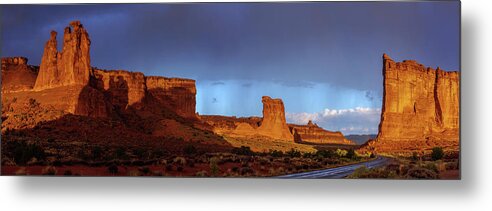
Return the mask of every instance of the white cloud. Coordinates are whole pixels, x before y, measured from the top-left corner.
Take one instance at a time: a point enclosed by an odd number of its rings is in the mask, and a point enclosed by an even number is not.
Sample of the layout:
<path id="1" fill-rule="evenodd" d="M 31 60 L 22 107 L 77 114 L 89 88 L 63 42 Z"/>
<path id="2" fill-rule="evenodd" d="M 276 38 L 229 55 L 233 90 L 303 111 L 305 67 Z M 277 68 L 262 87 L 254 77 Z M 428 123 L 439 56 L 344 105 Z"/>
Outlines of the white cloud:
<path id="1" fill-rule="evenodd" d="M 343 109 L 325 109 L 322 111 L 315 113 L 286 113 L 287 122 L 297 124 L 306 124 L 310 120 L 322 127 L 328 130 L 337 131 L 341 131 L 344 135 L 353 134 L 377 134 L 381 110 L 378 108 L 356 107 L 357 108 Z"/>

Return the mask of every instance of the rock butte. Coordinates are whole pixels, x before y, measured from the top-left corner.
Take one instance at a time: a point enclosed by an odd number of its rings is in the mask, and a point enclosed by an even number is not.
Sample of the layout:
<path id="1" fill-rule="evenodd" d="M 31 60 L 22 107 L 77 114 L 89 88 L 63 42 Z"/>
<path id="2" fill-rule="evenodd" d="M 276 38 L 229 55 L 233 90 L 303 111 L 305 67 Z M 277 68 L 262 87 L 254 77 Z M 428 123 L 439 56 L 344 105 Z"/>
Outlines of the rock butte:
<path id="1" fill-rule="evenodd" d="M 220 116 L 214 115 L 201 115 L 200 118 L 213 127 L 213 131 L 216 133 L 233 137 L 240 137 L 261 136 L 284 141 L 304 143 L 325 144 L 339 144 L 350 145 L 355 144 L 351 141 L 346 139 L 341 132 L 333 132 L 325 130 L 310 121 L 307 125 L 286 124 L 284 106 L 281 99 L 273 99 L 267 96 L 262 96 L 263 109 L 263 117 L 243 117 L 239 118 L 235 117 Z"/>
<path id="2" fill-rule="evenodd" d="M 241 118 L 220 116 L 214 116 L 204 115 L 200 116 L 201 119 L 212 126 L 214 131 L 219 134 L 237 137 L 262 136 L 278 140 L 293 141 L 293 136 L 290 131 L 286 122 L 284 106 L 281 99 L 273 99 L 267 96 L 262 96 L 263 110 L 263 118 L 255 117 L 245 117 Z"/>
<path id="3" fill-rule="evenodd" d="M 356 144 L 350 140 L 346 139 L 341 132 L 337 131 L 338 132 L 327 131 L 315 124 L 310 120 L 306 125 L 302 125 L 288 124 L 289 128 L 294 137 L 295 142 L 304 143 L 327 144 L 336 144 L 351 145 Z"/>
<path id="4" fill-rule="evenodd" d="M 459 147 L 459 71 L 447 72 L 440 69 L 435 70 L 431 68 L 427 68 L 420 64 L 414 61 L 408 60 L 401 62 L 394 62 L 388 55 L 383 54 L 383 66 L 384 88 L 382 112 L 379 128 L 379 132 L 375 140 L 370 141 L 361 149 L 379 152 L 406 152 L 416 150 L 425 150 L 436 146 L 454 148 Z"/>
<path id="5" fill-rule="evenodd" d="M 2 58 L 1 60 L 2 80 L 1 78 L 2 88 L 2 93 L 24 91 L 33 89 L 34 84 L 36 80 L 38 74 L 39 68 L 38 66 L 32 66 L 27 64 L 28 59 L 24 57 L 13 57 L 9 58 Z"/>
<path id="6" fill-rule="evenodd" d="M 2 103 L 6 98 L 13 99 L 26 100 L 32 98 L 43 105 L 68 113 L 85 116 L 103 118 L 113 118 L 131 110 L 138 110 L 139 115 L 148 116 L 153 111 L 164 108 L 186 119 L 197 119 L 195 111 L 195 98 L 196 94 L 195 81 L 190 79 L 171 78 L 152 76 L 146 76 L 142 73 L 119 70 L 103 70 L 90 66 L 90 40 L 87 32 L 79 21 L 74 21 L 64 30 L 63 47 L 60 53 L 57 49 L 56 32 L 52 30 L 50 38 L 46 43 L 40 67 L 27 65 L 27 59 L 22 57 L 2 58 Z"/>

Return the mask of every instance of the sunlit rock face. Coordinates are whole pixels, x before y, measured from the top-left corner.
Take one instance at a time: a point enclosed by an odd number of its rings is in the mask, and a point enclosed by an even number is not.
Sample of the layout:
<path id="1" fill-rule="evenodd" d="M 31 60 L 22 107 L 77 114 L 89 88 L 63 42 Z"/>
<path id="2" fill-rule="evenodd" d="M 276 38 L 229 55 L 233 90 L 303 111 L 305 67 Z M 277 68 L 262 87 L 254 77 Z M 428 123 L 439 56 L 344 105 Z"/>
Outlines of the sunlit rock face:
<path id="1" fill-rule="evenodd" d="M 273 99 L 267 96 L 262 96 L 263 110 L 263 118 L 255 117 L 244 117 L 240 118 L 221 116 L 210 116 L 204 115 L 199 118 L 213 127 L 214 132 L 236 137 L 244 137 L 257 136 L 266 137 L 270 139 L 280 140 L 294 142 L 294 138 L 286 122 L 284 105 L 281 99 Z"/>
<path id="2" fill-rule="evenodd" d="M 79 21 L 72 21 L 69 26 L 65 28 L 63 39 L 63 47 L 60 53 L 57 48 L 56 32 L 52 30 L 50 38 L 46 43 L 40 67 L 31 66 L 27 64 L 27 58 L 22 57 L 2 58 L 2 93 L 13 93 L 2 95 L 2 100 L 5 98 L 34 99 L 39 102 L 54 109 L 73 114 L 94 117 L 112 117 L 115 112 L 119 114 L 130 109 L 142 109 L 153 110 L 149 107 L 164 108 L 182 117 L 196 119 L 195 107 L 196 103 L 196 90 L 195 81 L 190 79 L 170 78 L 154 76 L 146 77 L 143 73 L 120 70 L 101 70 L 90 65 L 90 40 L 87 32 Z"/>
<path id="3" fill-rule="evenodd" d="M 159 104 L 175 112 L 179 115 L 186 118 L 196 118 L 196 89 L 195 80 L 178 78 L 170 78 L 153 76 L 145 77 L 147 92 L 153 99 L 157 100 Z"/>
<path id="4" fill-rule="evenodd" d="M 383 67 L 384 87 L 383 104 L 378 136 L 375 140 L 368 143 L 369 147 L 373 150 L 383 152 L 417 150 L 424 150 L 435 146 L 450 147 L 454 147 L 459 145 L 459 72 L 446 72 L 437 67 L 437 70 L 430 68 L 411 60 L 406 60 L 402 62 L 394 62 L 386 53 L 383 57 Z"/>
<path id="5" fill-rule="evenodd" d="M 314 123 L 310 120 L 306 125 L 300 125 L 290 124 L 288 125 L 290 130 L 293 135 L 296 142 L 304 143 L 327 144 L 335 144 L 354 145 L 355 143 L 345 138 L 342 133 L 338 131 L 336 132 L 325 130 Z"/>
<path id="6" fill-rule="evenodd" d="M 290 131 L 288 127 L 286 122 L 284 105 L 281 99 L 273 99 L 267 96 L 262 96 L 263 110 L 263 119 L 260 126 L 257 130 L 260 135 L 271 137 L 276 139 L 285 140 L 293 140 L 293 136 Z"/>
<path id="7" fill-rule="evenodd" d="M 146 93 L 145 78 L 144 74 L 140 72 L 133 72 L 122 70 L 102 70 L 93 68 L 94 76 L 93 85 L 99 90 L 105 93 L 106 99 L 110 104 L 115 106 L 119 110 L 123 110 L 128 108 L 128 106 L 135 106 L 140 107 L 143 102 Z"/>
<path id="8" fill-rule="evenodd" d="M 30 90 L 33 88 L 36 80 L 39 69 L 39 66 L 27 65 L 28 59 L 24 57 L 9 57 L 7 58 L 1 58 L 1 68 L 2 74 L 1 76 L 2 92 L 14 92 Z"/>
<path id="9" fill-rule="evenodd" d="M 79 21 L 72 21 L 69 26 L 65 28 L 63 39 L 63 47 L 61 52 L 58 52 L 57 45 L 57 32 L 53 31 L 52 30 L 50 39 L 46 42 L 39 72 L 34 88 L 37 91 L 64 86 L 75 85 L 87 85 L 92 74 L 90 63 L 90 40 L 87 32 Z"/>

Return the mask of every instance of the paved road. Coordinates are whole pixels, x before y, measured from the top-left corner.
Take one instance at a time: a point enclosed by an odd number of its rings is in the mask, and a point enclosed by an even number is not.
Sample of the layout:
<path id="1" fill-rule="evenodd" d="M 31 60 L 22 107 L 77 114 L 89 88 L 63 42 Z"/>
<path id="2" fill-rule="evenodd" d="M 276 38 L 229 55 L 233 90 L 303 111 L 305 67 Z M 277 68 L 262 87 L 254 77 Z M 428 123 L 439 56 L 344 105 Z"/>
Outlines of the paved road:
<path id="1" fill-rule="evenodd" d="M 342 178 L 353 173 L 356 169 L 364 165 L 368 168 L 373 168 L 382 166 L 390 159 L 383 157 L 378 157 L 377 159 L 370 161 L 344 166 L 333 168 L 326 169 L 307 172 L 292 174 L 279 176 L 276 178 L 293 179 L 310 179 L 331 178 Z"/>

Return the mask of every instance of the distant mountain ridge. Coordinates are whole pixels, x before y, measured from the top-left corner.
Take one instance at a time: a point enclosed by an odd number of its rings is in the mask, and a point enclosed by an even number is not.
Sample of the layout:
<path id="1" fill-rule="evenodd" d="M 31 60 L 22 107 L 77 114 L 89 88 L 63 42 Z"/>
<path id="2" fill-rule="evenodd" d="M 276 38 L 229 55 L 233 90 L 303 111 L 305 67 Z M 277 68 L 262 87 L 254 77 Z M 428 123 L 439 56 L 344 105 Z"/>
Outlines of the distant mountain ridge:
<path id="1" fill-rule="evenodd" d="M 354 142 L 358 145 L 361 145 L 367 142 L 368 140 L 376 138 L 377 134 L 365 134 L 361 135 L 346 135 L 345 138 Z"/>

